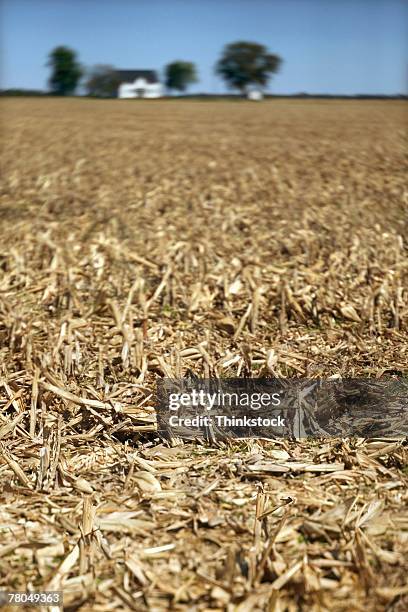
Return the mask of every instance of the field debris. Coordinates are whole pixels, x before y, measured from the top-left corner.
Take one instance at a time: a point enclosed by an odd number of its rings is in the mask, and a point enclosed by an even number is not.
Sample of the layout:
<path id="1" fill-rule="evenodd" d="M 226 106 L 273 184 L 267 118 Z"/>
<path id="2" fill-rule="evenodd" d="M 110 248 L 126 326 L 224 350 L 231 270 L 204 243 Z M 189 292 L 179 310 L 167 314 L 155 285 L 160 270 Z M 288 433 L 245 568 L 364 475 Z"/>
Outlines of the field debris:
<path id="1" fill-rule="evenodd" d="M 156 431 L 155 388 L 158 377 L 361 377 L 406 376 L 408 371 L 408 205 L 405 125 L 406 102 L 273 100 L 254 106 L 249 102 L 125 102 L 72 99 L 3 99 L 0 279 L 0 589 L 25 590 L 62 589 L 66 610 L 226 610 L 230 612 L 317 610 L 406 610 L 408 606 L 407 573 L 408 531 L 408 453 L 405 439 L 256 440 L 204 442 L 162 439 Z"/>

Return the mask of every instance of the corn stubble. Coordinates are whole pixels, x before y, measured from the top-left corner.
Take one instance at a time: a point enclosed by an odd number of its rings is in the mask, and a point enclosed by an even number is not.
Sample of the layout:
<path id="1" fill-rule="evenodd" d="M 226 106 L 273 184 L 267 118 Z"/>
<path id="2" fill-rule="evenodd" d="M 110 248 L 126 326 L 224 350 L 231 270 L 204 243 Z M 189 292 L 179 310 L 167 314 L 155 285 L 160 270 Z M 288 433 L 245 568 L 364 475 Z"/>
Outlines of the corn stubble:
<path id="1" fill-rule="evenodd" d="M 408 293 L 406 153 L 406 102 L 273 101 L 264 103 L 136 102 L 30 99 L 2 101 L 2 158 L 0 276 L 0 589 L 63 589 L 66 605 L 85 610 L 364 610 L 407 609 L 407 451 L 402 440 L 218 441 L 171 444 L 157 437 L 154 404 L 155 383 L 159 376 L 260 376 L 297 377 L 406 375 L 408 363 Z"/>

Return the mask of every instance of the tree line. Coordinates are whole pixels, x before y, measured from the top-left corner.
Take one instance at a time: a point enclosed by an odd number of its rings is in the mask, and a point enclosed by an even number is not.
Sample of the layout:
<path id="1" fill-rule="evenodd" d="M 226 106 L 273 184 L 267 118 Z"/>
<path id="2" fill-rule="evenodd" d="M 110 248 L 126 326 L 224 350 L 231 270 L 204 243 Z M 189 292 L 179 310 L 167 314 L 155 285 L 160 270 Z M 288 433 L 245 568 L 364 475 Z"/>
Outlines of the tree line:
<path id="1" fill-rule="evenodd" d="M 264 87 L 268 84 L 271 75 L 278 72 L 283 60 L 277 55 L 269 52 L 266 46 L 258 43 L 245 41 L 238 41 L 225 46 L 215 66 L 215 73 L 223 79 L 228 88 L 239 91 L 243 95 L 251 86 Z M 97 65 L 86 71 L 79 62 L 77 52 L 65 46 L 58 46 L 51 51 L 48 58 L 48 65 L 51 70 L 49 85 L 52 93 L 56 95 L 73 95 L 82 79 L 87 94 L 96 97 L 115 97 L 120 83 L 119 77 L 114 67 L 110 65 Z M 186 92 L 189 86 L 198 81 L 198 74 L 195 64 L 189 61 L 177 60 L 166 65 L 164 69 L 164 81 L 166 88 L 170 91 Z"/>

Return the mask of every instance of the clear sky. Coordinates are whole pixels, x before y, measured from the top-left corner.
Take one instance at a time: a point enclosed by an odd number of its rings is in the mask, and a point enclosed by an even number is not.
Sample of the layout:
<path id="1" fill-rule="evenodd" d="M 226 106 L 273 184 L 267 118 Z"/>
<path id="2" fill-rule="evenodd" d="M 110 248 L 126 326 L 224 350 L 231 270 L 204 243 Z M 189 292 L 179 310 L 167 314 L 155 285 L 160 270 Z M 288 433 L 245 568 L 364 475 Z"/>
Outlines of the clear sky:
<path id="1" fill-rule="evenodd" d="M 224 45 L 240 39 L 263 43 L 273 52 L 279 54 L 284 60 L 280 73 L 271 80 L 269 90 L 276 93 L 306 92 L 339 94 L 368 93 L 406 93 L 408 72 L 408 0 L 0 0 L 1 55 L 0 88 L 18 87 L 46 89 L 49 71 L 46 65 L 48 52 L 58 44 L 68 45 L 77 51 L 82 64 L 87 67 L 98 63 L 111 64 L 118 68 L 153 69 L 161 71 L 166 63 L 176 59 L 193 61 L 197 65 L 200 81 L 191 92 L 225 92 L 224 84 L 214 75 L 213 67 Z"/>

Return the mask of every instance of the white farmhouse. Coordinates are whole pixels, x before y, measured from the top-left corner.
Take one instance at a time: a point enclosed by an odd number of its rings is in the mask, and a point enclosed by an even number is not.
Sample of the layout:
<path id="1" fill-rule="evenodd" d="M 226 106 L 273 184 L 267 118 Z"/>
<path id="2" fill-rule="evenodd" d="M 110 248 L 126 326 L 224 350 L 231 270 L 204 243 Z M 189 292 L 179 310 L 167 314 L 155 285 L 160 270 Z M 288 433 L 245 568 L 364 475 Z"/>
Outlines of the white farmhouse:
<path id="1" fill-rule="evenodd" d="M 153 70 L 117 70 L 115 74 L 119 77 L 120 84 L 118 88 L 118 98 L 160 98 L 163 94 L 162 84 L 158 81 L 157 73 Z"/>

